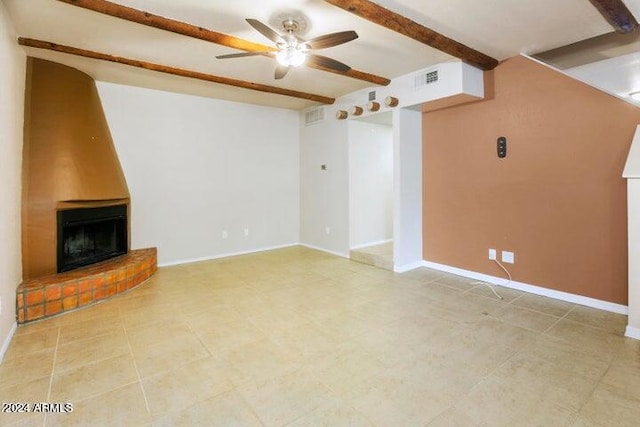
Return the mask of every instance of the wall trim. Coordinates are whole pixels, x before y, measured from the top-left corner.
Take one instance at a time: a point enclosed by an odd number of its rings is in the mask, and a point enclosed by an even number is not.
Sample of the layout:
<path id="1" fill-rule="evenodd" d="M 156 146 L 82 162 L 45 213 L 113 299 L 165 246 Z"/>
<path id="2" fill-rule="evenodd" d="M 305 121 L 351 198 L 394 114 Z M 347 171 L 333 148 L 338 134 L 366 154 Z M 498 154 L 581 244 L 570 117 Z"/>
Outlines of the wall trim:
<path id="1" fill-rule="evenodd" d="M 394 273 L 404 273 L 422 266 L 436 270 L 461 276 L 530 293 L 603 310 L 619 314 L 628 315 L 628 306 L 584 296 L 551 289 L 516 281 L 508 281 L 507 279 L 437 263 L 424 260 L 419 262 L 394 267 Z M 158 264 L 159 267 L 165 267 L 249 254 L 298 246 L 316 250 L 349 259 L 349 255 L 303 243 L 293 243 L 250 250 L 182 260 Z M 0 362 L 10 343 L 17 326 L 15 322 L 0 351 Z M 625 336 L 640 340 L 640 329 L 627 326 Z"/>
<path id="2" fill-rule="evenodd" d="M 626 337 L 635 339 L 640 340 L 640 328 L 636 328 L 629 325 L 627 325 L 625 332 Z"/>
<path id="3" fill-rule="evenodd" d="M 413 270 L 422 266 L 423 266 L 424 261 L 419 261 L 413 263 L 407 264 L 400 266 L 395 266 L 394 264 L 394 269 L 393 271 L 397 273 L 404 273 Z"/>
<path id="4" fill-rule="evenodd" d="M 429 268 L 470 278 L 487 282 L 493 284 L 519 290 L 538 295 L 550 297 L 556 299 L 590 307 L 624 315 L 628 315 L 628 307 L 624 305 L 596 299 L 584 296 L 555 290 L 525 283 L 514 281 L 508 281 L 507 279 L 501 278 L 446 265 L 428 261 L 423 261 L 422 265 Z"/>
<path id="5" fill-rule="evenodd" d="M 350 250 L 355 250 L 365 248 L 367 247 L 379 245 L 391 242 L 393 242 L 393 238 L 389 239 L 388 239 L 371 242 L 355 246 L 350 248 Z"/>
<path id="6" fill-rule="evenodd" d="M 307 248 L 316 250 L 324 252 L 344 258 L 350 259 L 348 258 L 350 258 L 349 254 L 340 253 L 338 252 L 329 250 L 312 245 L 303 243 L 296 244 Z"/>
<path id="7" fill-rule="evenodd" d="M 278 245 L 274 246 L 258 248 L 245 251 L 233 252 L 209 256 L 172 261 L 158 264 L 158 267 L 165 267 L 192 263 L 205 261 L 236 256 L 250 254 L 267 251 L 287 248 L 300 245 L 299 243 L 292 243 L 290 244 Z"/>
<path id="8" fill-rule="evenodd" d="M 0 363 L 2 362 L 12 340 L 14 334 L 17 328 L 17 324 L 14 320 L 14 322 L 9 332 L 2 345 L 2 347 L 0 347 Z"/>

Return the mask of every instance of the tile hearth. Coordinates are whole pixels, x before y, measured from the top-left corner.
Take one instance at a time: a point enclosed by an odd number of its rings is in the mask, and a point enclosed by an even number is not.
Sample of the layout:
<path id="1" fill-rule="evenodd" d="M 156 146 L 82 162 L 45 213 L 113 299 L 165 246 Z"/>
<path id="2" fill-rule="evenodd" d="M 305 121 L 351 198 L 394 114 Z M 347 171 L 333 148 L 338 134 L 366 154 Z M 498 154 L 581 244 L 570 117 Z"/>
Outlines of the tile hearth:
<path id="1" fill-rule="evenodd" d="M 130 250 L 128 254 L 86 267 L 63 273 L 27 280 L 18 287 L 16 293 L 16 314 L 18 325 L 45 318 L 93 304 L 138 286 L 150 277 L 157 270 L 157 248 Z"/>

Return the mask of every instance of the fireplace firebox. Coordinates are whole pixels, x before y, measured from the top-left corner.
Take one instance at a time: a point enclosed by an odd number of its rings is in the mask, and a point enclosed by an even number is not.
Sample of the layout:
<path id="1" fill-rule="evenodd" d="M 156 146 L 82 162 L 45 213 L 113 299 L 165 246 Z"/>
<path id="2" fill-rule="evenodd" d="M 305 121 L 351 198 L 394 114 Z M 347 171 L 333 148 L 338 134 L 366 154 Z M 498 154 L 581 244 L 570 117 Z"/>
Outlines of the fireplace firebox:
<path id="1" fill-rule="evenodd" d="M 64 272 L 109 259 L 127 253 L 128 242 L 127 231 L 127 205 L 122 205 L 61 210 L 57 211 L 57 269 L 58 273 Z"/>

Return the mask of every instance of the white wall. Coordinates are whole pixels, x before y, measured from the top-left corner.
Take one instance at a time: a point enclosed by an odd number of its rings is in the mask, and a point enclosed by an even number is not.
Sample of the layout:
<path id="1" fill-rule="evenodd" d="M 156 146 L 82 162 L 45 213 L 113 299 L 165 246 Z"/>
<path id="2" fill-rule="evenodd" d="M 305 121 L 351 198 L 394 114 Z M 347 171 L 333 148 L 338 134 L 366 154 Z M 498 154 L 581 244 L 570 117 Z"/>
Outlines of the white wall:
<path id="1" fill-rule="evenodd" d="M 306 126 L 302 124 L 300 129 L 301 205 L 301 243 L 346 256 L 349 251 L 349 190 L 348 137 L 347 122 L 337 121 L 330 117 L 326 121 Z M 321 169 L 322 164 L 326 165 L 326 170 Z"/>
<path id="2" fill-rule="evenodd" d="M 637 261 L 640 260 L 640 124 L 636 129 L 622 176 L 627 179 L 628 219 L 628 322 L 625 335 L 640 340 L 640 263 Z"/>
<path id="3" fill-rule="evenodd" d="M 365 88 L 338 98 L 334 104 L 323 107 L 325 120 L 308 126 L 301 125 L 300 137 L 301 155 L 301 243 L 346 256 L 350 248 L 349 197 L 349 144 L 348 125 L 354 118 L 350 116 L 348 120 L 336 120 L 335 115 L 338 110 L 350 111 L 354 105 L 366 107 L 370 91 L 376 91 L 376 98 L 382 105 L 379 112 L 373 113 L 366 110 L 361 117 L 376 120 L 374 116 L 393 112 L 394 151 L 394 205 L 394 255 L 396 266 L 403 269 L 414 265 L 422 259 L 421 192 L 421 105 L 426 102 L 463 95 L 458 102 L 467 102 L 484 97 L 483 71 L 458 61 L 452 61 L 394 78 L 389 85 Z M 415 77 L 438 69 L 439 77 L 437 82 L 416 89 Z M 399 98 L 398 107 L 385 107 L 384 100 L 388 95 Z M 320 164 L 327 164 L 327 171 L 320 171 Z M 326 226 L 330 228 L 330 234 L 325 233 Z M 303 119 L 308 110 L 301 113 Z"/>
<path id="4" fill-rule="evenodd" d="M 131 248 L 157 246 L 160 264 L 175 263 L 298 243 L 299 239 L 299 122 L 298 112 L 99 82 L 98 88 L 109 126 L 128 184 L 132 201 Z M 249 228 L 249 236 L 244 236 L 244 228 Z M 223 230 L 229 234 L 225 240 L 222 236 Z"/>
<path id="5" fill-rule="evenodd" d="M 430 67 L 393 78 L 389 86 L 374 86 L 356 91 L 338 98 L 334 104 L 328 106 L 327 117 L 333 120 L 337 110 L 351 111 L 352 107 L 356 105 L 364 108 L 363 114 L 358 119 L 351 115 L 348 120 L 356 120 L 381 114 L 401 108 L 420 108 L 423 103 L 463 95 L 460 99 L 459 103 L 481 100 L 484 96 L 484 75 L 483 71 L 455 59 L 454 61 L 438 64 Z M 419 87 L 415 85 L 416 76 L 421 76 L 432 71 L 438 71 L 438 80 L 433 83 Z M 369 112 L 367 107 L 370 91 L 375 91 L 377 100 L 381 105 L 379 112 Z M 387 107 L 384 102 L 386 96 L 392 96 L 399 99 L 398 107 Z"/>
<path id="6" fill-rule="evenodd" d="M 423 258 L 422 237 L 422 208 L 423 204 L 422 183 L 422 112 L 409 109 L 398 109 L 393 112 L 394 150 L 394 267 L 395 271 L 405 271 L 419 266 Z"/>
<path id="7" fill-rule="evenodd" d="M 17 36 L 3 4 L 0 1 L 0 184 L 0 346 L 0 361 L 9 342 L 10 336 L 15 323 L 15 307 L 16 289 L 22 279 L 21 256 L 21 173 L 22 157 L 26 56 L 16 41 Z"/>
<path id="8" fill-rule="evenodd" d="M 638 262 L 640 258 L 640 179 L 636 178 L 631 178 L 627 180 L 628 194 L 628 265 L 629 272 L 628 283 L 628 322 L 625 333 L 626 336 L 640 340 L 640 266 Z"/>
<path id="9" fill-rule="evenodd" d="M 362 121 L 352 120 L 349 124 L 349 135 L 350 201 L 350 247 L 353 248 L 391 239 L 393 235 L 393 134 L 391 126 Z"/>

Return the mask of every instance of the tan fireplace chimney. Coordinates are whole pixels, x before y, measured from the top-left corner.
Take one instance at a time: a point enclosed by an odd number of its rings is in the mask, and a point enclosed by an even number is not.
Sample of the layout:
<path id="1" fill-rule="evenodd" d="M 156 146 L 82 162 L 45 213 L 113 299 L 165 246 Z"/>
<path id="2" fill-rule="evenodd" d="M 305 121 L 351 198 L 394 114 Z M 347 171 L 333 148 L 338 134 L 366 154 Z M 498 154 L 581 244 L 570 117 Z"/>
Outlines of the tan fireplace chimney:
<path id="1" fill-rule="evenodd" d="M 56 273 L 56 211 L 80 207 L 105 206 L 125 203 L 129 205 L 129 191 L 113 143 L 94 81 L 91 77 L 71 67 L 40 59 L 29 58 L 27 70 L 23 164 L 23 274 L 25 279 Z"/>

